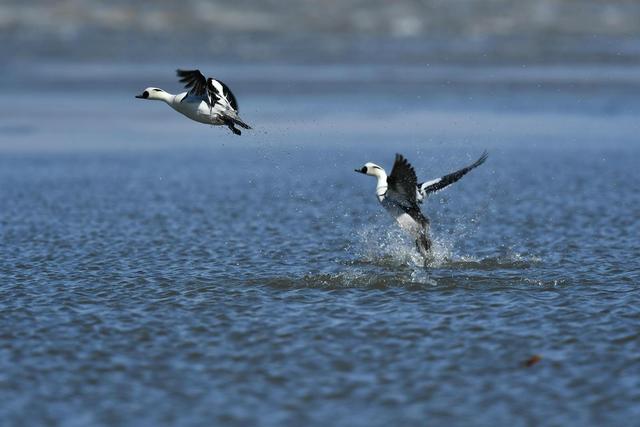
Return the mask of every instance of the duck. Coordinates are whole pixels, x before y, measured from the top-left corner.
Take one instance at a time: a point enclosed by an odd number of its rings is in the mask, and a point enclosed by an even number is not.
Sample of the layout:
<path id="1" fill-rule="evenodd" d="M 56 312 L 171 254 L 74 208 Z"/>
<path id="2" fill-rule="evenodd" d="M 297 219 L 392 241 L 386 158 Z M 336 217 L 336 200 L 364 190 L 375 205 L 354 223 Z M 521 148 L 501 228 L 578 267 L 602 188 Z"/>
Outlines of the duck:
<path id="1" fill-rule="evenodd" d="M 396 154 L 391 172 L 388 176 L 383 167 L 367 161 L 361 168 L 354 169 L 356 172 L 377 178 L 376 196 L 380 204 L 395 220 L 400 227 L 412 236 L 415 241 L 417 250 L 424 259 L 426 263 L 431 257 L 432 242 L 429 235 L 430 220 L 422 211 L 420 206 L 430 195 L 442 190 L 459 180 L 472 170 L 483 164 L 489 156 L 485 150 L 475 162 L 456 171 L 431 180 L 419 183 L 414 168 L 402 154 Z"/>
<path id="2" fill-rule="evenodd" d="M 176 111 L 197 122 L 215 126 L 226 126 L 236 135 L 241 135 L 242 131 L 238 127 L 245 129 L 253 129 L 240 118 L 237 99 L 228 86 L 221 81 L 211 77 L 207 78 L 197 69 L 193 70 L 185 70 L 179 69 L 175 72 L 188 91 L 180 93 L 174 95 L 156 87 L 148 87 L 140 94 L 134 98 L 149 100 L 163 101 Z"/>

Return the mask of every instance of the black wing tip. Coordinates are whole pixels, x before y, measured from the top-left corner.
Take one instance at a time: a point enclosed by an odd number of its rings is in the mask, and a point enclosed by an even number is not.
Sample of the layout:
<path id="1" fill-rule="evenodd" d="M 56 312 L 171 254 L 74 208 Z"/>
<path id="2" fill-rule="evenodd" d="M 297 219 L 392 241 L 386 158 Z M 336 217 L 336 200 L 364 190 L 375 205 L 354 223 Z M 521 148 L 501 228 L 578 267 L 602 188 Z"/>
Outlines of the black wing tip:
<path id="1" fill-rule="evenodd" d="M 474 166 L 479 166 L 485 162 L 487 160 L 488 156 L 488 151 L 486 150 L 484 150 L 480 157 L 476 161 L 474 164 Z"/>
<path id="2" fill-rule="evenodd" d="M 177 69 L 176 73 L 179 78 L 179 82 L 184 83 L 184 89 L 190 89 L 190 93 L 200 96 L 204 93 L 206 82 L 203 82 L 205 79 L 201 72 L 197 69 L 193 70 L 189 70 Z"/>
<path id="3" fill-rule="evenodd" d="M 176 72 L 177 76 L 180 77 L 180 82 L 189 84 L 194 80 L 195 80 L 199 79 L 202 74 L 201 73 L 198 69 L 193 70 L 189 70 L 177 69 Z"/>
<path id="4" fill-rule="evenodd" d="M 398 153 L 396 153 L 395 160 L 394 164 L 401 163 L 399 164 L 403 164 L 407 166 L 411 169 L 413 170 L 413 167 L 406 158 L 402 154 Z"/>
<path id="5" fill-rule="evenodd" d="M 178 76 L 182 76 L 190 74 L 197 72 L 201 72 L 200 71 L 199 69 L 189 70 L 180 69 L 176 69 L 176 73 Z"/>

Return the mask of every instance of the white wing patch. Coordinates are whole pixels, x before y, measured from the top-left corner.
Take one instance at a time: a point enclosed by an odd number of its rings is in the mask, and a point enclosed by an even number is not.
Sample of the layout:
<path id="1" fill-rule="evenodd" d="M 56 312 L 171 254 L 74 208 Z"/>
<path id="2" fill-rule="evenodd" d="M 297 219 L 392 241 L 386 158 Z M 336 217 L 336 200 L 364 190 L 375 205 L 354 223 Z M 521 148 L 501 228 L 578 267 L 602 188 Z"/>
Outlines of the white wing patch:
<path id="1" fill-rule="evenodd" d="M 441 181 L 443 179 L 441 178 L 437 178 L 423 183 L 420 189 L 422 191 L 424 191 L 425 188 L 437 183 Z"/>
<path id="2" fill-rule="evenodd" d="M 235 98 L 230 89 L 221 82 L 215 79 L 211 78 L 210 83 L 214 91 L 215 89 L 215 95 L 217 99 L 217 103 L 226 108 L 237 112 L 237 102 Z"/>
<path id="3" fill-rule="evenodd" d="M 417 191 L 417 201 L 421 203 L 425 200 L 428 195 L 426 190 L 430 186 L 438 183 L 443 179 L 441 178 L 437 178 L 426 182 L 422 184 L 416 189 Z"/>

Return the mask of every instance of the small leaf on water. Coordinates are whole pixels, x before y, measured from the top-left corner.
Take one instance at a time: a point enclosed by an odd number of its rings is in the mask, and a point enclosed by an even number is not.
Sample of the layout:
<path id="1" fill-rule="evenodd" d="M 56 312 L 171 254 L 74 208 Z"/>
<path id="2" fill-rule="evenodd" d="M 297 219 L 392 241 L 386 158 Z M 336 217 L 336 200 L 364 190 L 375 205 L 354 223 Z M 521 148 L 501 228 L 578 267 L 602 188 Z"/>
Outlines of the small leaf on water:
<path id="1" fill-rule="evenodd" d="M 525 366 L 528 367 L 530 367 L 536 364 L 541 361 L 542 357 L 538 355 L 533 355 L 525 362 Z"/>

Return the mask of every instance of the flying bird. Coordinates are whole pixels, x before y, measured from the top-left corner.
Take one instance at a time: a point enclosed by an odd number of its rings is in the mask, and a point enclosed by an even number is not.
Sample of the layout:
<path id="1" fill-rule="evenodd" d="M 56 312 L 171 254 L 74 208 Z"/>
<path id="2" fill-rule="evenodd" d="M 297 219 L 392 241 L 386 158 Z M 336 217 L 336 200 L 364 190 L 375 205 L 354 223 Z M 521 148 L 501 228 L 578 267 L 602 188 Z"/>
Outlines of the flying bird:
<path id="1" fill-rule="evenodd" d="M 177 75 L 188 91 L 174 95 L 156 87 L 148 87 L 135 98 L 163 101 L 178 112 L 195 121 L 202 123 L 219 126 L 227 126 L 235 135 L 241 135 L 241 131 L 236 126 L 246 129 L 252 128 L 240 118 L 238 104 L 236 98 L 227 85 L 220 81 L 213 78 L 207 78 L 198 70 L 183 70 L 177 69 Z"/>
<path id="2" fill-rule="evenodd" d="M 420 205 L 429 195 L 441 190 L 457 181 L 470 171 L 484 163 L 488 155 L 486 151 L 474 163 L 454 172 L 426 182 L 419 183 L 413 166 L 400 154 L 396 154 L 395 161 L 390 175 L 387 175 L 383 168 L 373 163 L 366 163 L 361 169 L 355 169 L 356 172 L 377 177 L 376 194 L 378 200 L 382 205 L 395 219 L 402 229 L 408 232 L 415 240 L 416 246 L 420 254 L 424 257 L 425 261 L 429 259 L 432 244 L 429 235 L 429 219 L 421 212 Z"/>

